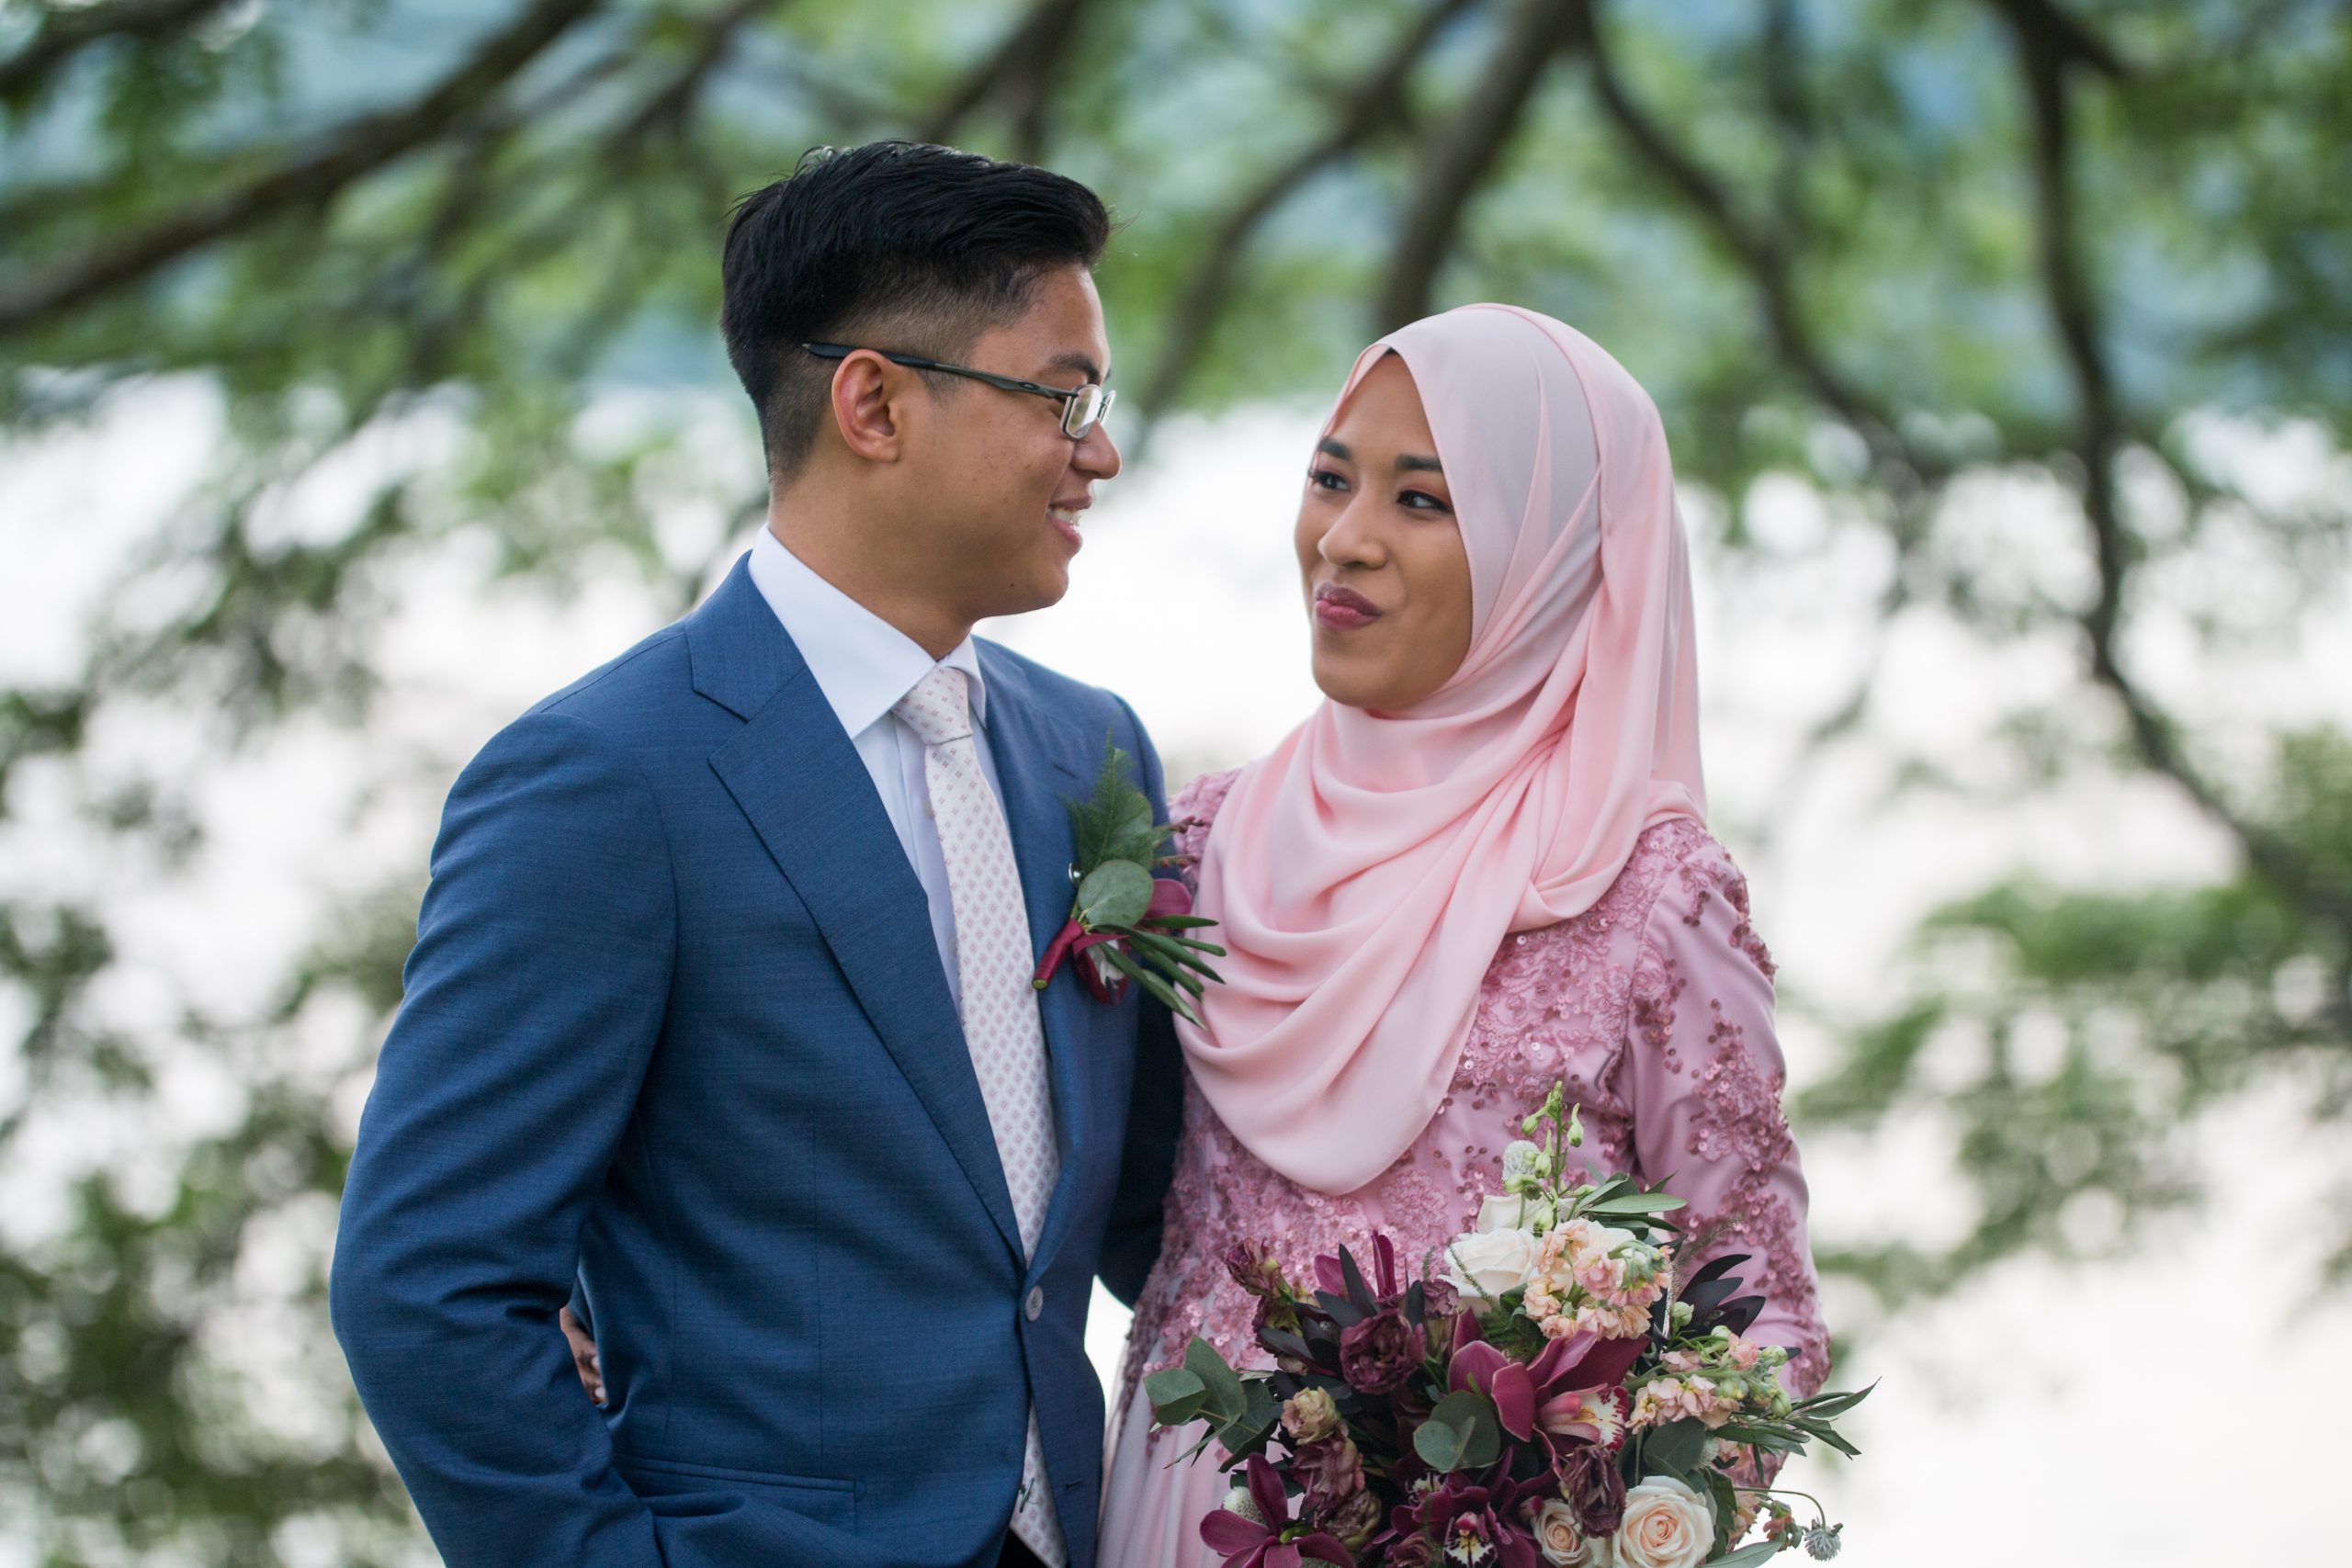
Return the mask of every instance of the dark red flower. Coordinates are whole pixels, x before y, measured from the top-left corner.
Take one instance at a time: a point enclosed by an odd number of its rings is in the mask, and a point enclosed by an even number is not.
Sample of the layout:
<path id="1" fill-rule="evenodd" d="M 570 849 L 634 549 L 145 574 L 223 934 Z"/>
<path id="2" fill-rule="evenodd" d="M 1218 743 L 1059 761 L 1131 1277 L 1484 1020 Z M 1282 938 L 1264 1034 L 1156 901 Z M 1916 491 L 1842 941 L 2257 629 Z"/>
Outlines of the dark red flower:
<path id="1" fill-rule="evenodd" d="M 1444 1484 L 1423 1499 L 1413 1511 L 1419 1526 L 1435 1533 L 1438 1552 L 1488 1568 L 1540 1568 L 1541 1555 L 1533 1538 L 1510 1520 L 1519 1501 L 1547 1484 L 1544 1480 L 1515 1485 L 1498 1469 L 1487 1483 L 1476 1482 L 1459 1472 L 1448 1476 Z"/>
<path id="2" fill-rule="evenodd" d="M 1579 1531 L 1589 1538 L 1611 1536 L 1623 1522 L 1626 1493 L 1623 1477 L 1613 1458 L 1596 1444 L 1569 1445 L 1555 1455 L 1561 1492 L 1577 1517 Z"/>
<path id="3" fill-rule="evenodd" d="M 1262 1297 L 1271 1293 L 1281 1276 L 1280 1263 L 1264 1246 L 1253 1240 L 1235 1240 L 1223 1251 L 1222 1261 L 1236 1282 L 1247 1294 Z"/>
<path id="4" fill-rule="evenodd" d="M 1381 1522 L 1383 1510 L 1378 1499 L 1367 1491 L 1359 1491 L 1331 1508 L 1317 1511 L 1312 1517 L 1319 1528 L 1340 1540 L 1351 1551 L 1362 1551 L 1370 1543 Z"/>
<path id="5" fill-rule="evenodd" d="M 1331 1509 L 1363 1489 L 1364 1481 L 1360 1454 L 1351 1439 L 1342 1433 L 1335 1437 L 1300 1444 L 1294 1451 L 1291 1468 L 1293 1478 L 1302 1484 L 1308 1508 L 1318 1513 Z"/>
<path id="6" fill-rule="evenodd" d="M 1383 1560 L 1386 1568 L 1432 1568 L 1438 1558 L 1438 1548 L 1427 1535 L 1418 1533 L 1399 1538 L 1386 1547 Z"/>
<path id="7" fill-rule="evenodd" d="M 1425 1339 L 1396 1310 L 1384 1310 L 1343 1331 L 1340 1337 L 1341 1371 L 1351 1388 L 1373 1395 L 1389 1393 L 1406 1383 L 1423 1360 Z"/>
<path id="8" fill-rule="evenodd" d="M 1288 1499 L 1277 1471 L 1261 1455 L 1251 1455 L 1245 1464 L 1245 1486 L 1265 1522 L 1260 1524 L 1222 1507 L 1203 1517 L 1198 1529 L 1202 1541 L 1224 1559 L 1224 1568 L 1298 1568 L 1309 1556 L 1347 1568 L 1355 1568 L 1352 1555 L 1340 1540 L 1327 1532 L 1309 1532 L 1285 1541 L 1283 1535 L 1290 1526 Z"/>
<path id="9" fill-rule="evenodd" d="M 1193 901 L 1189 891 L 1182 880 L 1161 877 L 1154 879 L 1148 911 L 1139 924 L 1145 924 L 1165 917 L 1189 915 L 1193 908 Z"/>

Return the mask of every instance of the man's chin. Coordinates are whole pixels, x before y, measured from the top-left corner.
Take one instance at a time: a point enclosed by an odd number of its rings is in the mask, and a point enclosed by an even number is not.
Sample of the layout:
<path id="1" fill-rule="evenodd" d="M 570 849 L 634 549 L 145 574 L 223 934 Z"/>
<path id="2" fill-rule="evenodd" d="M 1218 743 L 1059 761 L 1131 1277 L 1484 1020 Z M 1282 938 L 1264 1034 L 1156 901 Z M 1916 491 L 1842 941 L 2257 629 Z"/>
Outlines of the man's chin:
<path id="1" fill-rule="evenodd" d="M 1007 584 L 1003 592 L 994 595 L 977 619 L 989 620 L 1018 616 L 1050 608 L 1058 604 L 1068 593 L 1070 584 L 1069 572 L 1065 570 L 1034 573 L 1017 584 Z"/>

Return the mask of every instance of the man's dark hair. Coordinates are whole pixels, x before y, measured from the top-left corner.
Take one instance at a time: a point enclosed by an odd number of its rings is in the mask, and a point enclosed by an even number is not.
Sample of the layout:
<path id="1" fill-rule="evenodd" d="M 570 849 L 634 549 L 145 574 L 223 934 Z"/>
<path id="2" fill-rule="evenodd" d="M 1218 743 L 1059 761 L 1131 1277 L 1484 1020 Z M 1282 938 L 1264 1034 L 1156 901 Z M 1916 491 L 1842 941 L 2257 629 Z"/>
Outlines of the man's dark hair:
<path id="1" fill-rule="evenodd" d="M 758 412 L 771 474 L 786 478 L 808 456 L 821 427 L 835 363 L 805 353 L 805 342 L 849 342 L 946 360 L 958 359 L 987 329 L 1017 319 L 1031 302 L 1039 276 L 1060 266 L 1094 267 L 1107 243 L 1111 223 L 1102 203 L 1089 187 L 1048 170 L 929 144 L 883 141 L 840 152 L 821 147 L 805 155 L 794 173 L 738 202 L 724 244 L 722 329 L 731 364 Z"/>

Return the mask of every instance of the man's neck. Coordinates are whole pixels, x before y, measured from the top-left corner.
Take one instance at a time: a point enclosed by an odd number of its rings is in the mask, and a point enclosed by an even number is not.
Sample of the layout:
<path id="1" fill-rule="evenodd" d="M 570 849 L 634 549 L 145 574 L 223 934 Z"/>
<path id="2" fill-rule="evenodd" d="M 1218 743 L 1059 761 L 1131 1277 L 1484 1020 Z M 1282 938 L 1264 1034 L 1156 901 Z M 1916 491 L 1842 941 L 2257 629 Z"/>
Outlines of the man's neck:
<path id="1" fill-rule="evenodd" d="M 854 547 L 854 530 L 826 526 L 797 502 L 788 511 L 773 505 L 767 524 L 770 532 L 804 565 L 834 588 L 916 643 L 935 661 L 944 659 L 969 637 L 973 626 L 901 581 L 887 558 L 876 559 L 871 547 Z"/>

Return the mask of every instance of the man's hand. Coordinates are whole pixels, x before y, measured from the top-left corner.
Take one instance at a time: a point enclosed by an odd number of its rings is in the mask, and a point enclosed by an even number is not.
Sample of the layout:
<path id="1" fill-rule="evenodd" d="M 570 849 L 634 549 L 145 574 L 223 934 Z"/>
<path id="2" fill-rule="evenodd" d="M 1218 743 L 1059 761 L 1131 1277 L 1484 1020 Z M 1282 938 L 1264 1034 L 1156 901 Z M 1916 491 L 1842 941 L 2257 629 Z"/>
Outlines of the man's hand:
<path id="1" fill-rule="evenodd" d="M 606 1397 L 596 1343 L 568 1306 L 560 1310 L 560 1322 L 571 1348 L 573 1361 L 584 1387 L 595 1404 L 601 1406 L 606 1403 Z"/>

